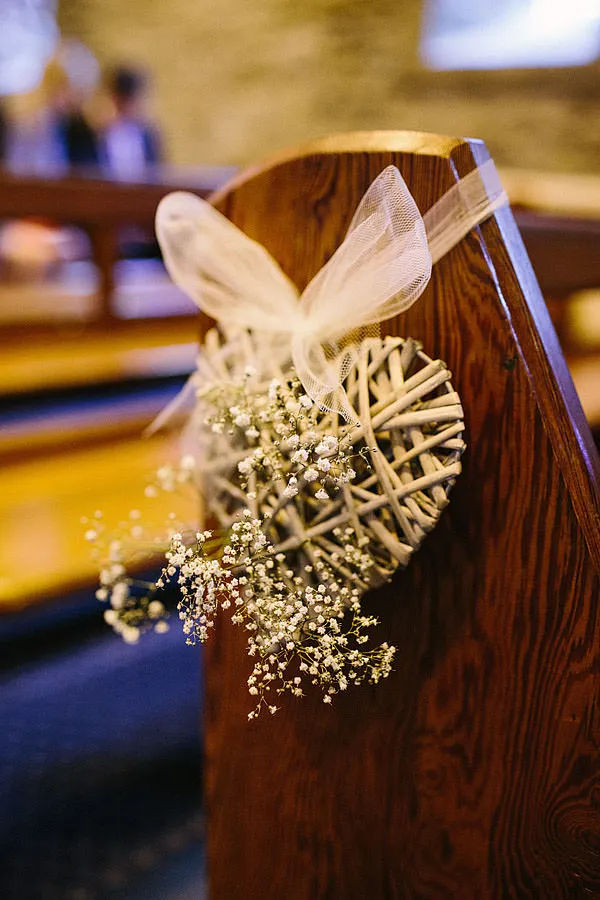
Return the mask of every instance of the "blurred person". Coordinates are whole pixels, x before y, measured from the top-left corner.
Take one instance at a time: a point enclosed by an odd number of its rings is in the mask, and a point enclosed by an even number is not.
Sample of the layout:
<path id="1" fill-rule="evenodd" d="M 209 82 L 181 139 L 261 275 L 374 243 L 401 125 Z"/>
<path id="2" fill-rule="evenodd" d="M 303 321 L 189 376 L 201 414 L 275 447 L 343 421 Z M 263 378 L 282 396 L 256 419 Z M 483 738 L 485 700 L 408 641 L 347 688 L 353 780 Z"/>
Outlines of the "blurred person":
<path id="1" fill-rule="evenodd" d="M 67 78 L 61 66 L 52 60 L 46 68 L 40 84 L 34 89 L 25 93 L 10 96 L 6 99 L 7 113 L 5 160 L 7 168 L 14 174 L 26 174 L 42 176 L 54 176 L 64 174 L 68 167 L 68 160 L 65 147 L 60 135 L 56 105 L 56 98 L 62 94 Z"/>
<path id="2" fill-rule="evenodd" d="M 65 150 L 69 166 L 73 169 L 97 167 L 99 163 L 98 137 L 87 116 L 86 105 L 95 92 L 99 81 L 100 68 L 97 61 L 89 49 L 77 40 L 62 40 L 57 59 L 67 77 L 62 90 L 55 98 L 59 136 Z"/>
<path id="3" fill-rule="evenodd" d="M 98 150 L 96 136 L 83 111 L 85 99 L 97 83 L 98 65 L 90 51 L 76 41 L 63 41 L 58 51 L 46 67 L 40 83 L 34 90 L 7 98 L 7 117 L 5 151 L 5 162 L 10 171 L 17 174 L 30 174 L 49 177 L 66 174 L 70 168 L 96 166 L 98 162 Z"/>
<path id="4" fill-rule="evenodd" d="M 84 112 L 84 103 L 98 82 L 99 66 L 90 51 L 77 41 L 66 40 L 61 43 L 56 53 L 46 67 L 39 85 L 34 90 L 6 97 L 5 166 L 13 174 L 53 178 L 66 175 L 74 170 L 98 167 L 98 151 L 97 138 Z M 5 276 L 18 281 L 47 278 L 61 263 L 90 256 L 89 238 L 76 227 L 58 227 L 49 221 L 32 218 L 24 220 L 4 222 L 0 227 L 0 258 Z"/>
<path id="5" fill-rule="evenodd" d="M 162 161 L 161 139 L 157 127 L 148 119 L 145 109 L 147 90 L 147 78 L 144 72 L 132 66 L 118 65 L 109 73 L 107 81 L 108 92 L 112 107 L 110 118 L 100 136 L 100 157 L 109 174 L 118 179 L 127 180 L 134 180 L 145 175 L 148 169 Z"/>

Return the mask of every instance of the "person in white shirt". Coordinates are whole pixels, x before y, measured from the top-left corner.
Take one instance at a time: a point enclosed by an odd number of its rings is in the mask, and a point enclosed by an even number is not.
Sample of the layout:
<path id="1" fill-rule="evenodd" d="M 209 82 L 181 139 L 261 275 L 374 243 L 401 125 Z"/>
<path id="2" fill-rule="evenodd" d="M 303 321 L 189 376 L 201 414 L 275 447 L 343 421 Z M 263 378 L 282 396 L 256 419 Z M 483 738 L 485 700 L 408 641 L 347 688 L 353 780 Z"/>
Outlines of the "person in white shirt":
<path id="1" fill-rule="evenodd" d="M 134 181 L 144 177 L 149 169 L 162 161 L 161 142 L 157 127 L 147 119 L 143 111 L 147 82 L 144 74 L 135 68 L 124 66 L 118 66 L 109 74 L 108 87 L 113 107 L 113 116 L 102 132 L 100 138 L 100 159 L 108 174 L 117 179 Z"/>

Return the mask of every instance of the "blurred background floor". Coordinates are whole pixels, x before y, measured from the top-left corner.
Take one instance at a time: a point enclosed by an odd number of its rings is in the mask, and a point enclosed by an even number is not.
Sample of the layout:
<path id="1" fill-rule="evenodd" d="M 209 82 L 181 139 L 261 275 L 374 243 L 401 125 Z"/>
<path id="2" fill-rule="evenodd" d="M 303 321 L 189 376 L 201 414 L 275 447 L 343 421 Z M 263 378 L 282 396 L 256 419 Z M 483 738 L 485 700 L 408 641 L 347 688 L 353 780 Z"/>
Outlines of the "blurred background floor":
<path id="1" fill-rule="evenodd" d="M 201 794 L 202 748 L 200 727 L 201 693 L 200 657 L 196 649 L 185 646 L 177 621 L 167 635 L 149 635 L 133 648 L 106 631 L 96 599 L 85 593 L 56 604 L 3 617 L 0 626 L 3 649 L 0 679 L 0 718 L 3 735 L 0 747 L 0 897 L 7 900 L 200 900 L 204 895 L 204 819 Z"/>

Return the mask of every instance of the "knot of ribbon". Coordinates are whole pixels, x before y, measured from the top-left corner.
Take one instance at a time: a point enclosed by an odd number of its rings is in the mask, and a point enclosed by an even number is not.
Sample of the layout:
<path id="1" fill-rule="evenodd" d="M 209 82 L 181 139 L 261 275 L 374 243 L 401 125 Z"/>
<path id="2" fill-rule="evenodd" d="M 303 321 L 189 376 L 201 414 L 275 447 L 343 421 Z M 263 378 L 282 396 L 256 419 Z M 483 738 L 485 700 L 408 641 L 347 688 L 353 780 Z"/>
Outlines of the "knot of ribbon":
<path id="1" fill-rule="evenodd" d="M 389 165 L 371 184 L 357 208 L 343 242 L 301 294 L 262 245 L 249 238 L 207 202 L 186 192 L 176 192 L 164 198 L 157 209 L 156 229 L 164 260 L 173 281 L 189 295 L 205 313 L 227 326 L 281 335 L 286 351 L 307 394 L 321 408 L 342 414 L 347 419 L 355 418 L 342 383 L 361 351 L 356 335 L 366 335 L 381 322 L 409 308 L 423 292 L 431 276 L 432 264 L 507 200 L 491 159 L 462 179 L 422 217 L 398 169 Z"/>

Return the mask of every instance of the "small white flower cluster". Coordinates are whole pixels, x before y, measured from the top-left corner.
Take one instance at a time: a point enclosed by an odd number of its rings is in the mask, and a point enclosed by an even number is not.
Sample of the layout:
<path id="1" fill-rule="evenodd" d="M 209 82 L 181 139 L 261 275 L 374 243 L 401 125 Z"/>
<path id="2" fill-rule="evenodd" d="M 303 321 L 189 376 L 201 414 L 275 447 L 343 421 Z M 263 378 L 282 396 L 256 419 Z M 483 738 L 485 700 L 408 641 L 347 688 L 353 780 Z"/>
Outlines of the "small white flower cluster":
<path id="1" fill-rule="evenodd" d="M 164 584 L 176 576 L 182 596 L 178 610 L 188 644 L 206 640 L 218 610 L 233 607 L 232 621 L 248 631 L 248 653 L 257 659 L 248 681 L 250 694 L 256 697 L 257 704 L 248 717 L 255 718 L 263 707 L 276 712 L 276 696 L 286 691 L 301 697 L 307 681 L 324 689 L 324 703 L 330 703 L 333 695 L 365 680 L 374 683 L 390 674 L 395 648 L 385 643 L 372 650 L 363 649 L 369 637 L 366 631 L 378 621 L 360 613 L 359 597 L 362 592 L 358 586 L 371 569 L 371 560 L 359 546 L 352 527 L 339 536 L 344 540 L 344 561 L 350 578 L 340 582 L 336 572 L 316 547 L 312 552 L 313 563 L 298 570 L 286 554 L 274 551 L 265 534 L 265 522 L 245 509 L 241 521 L 234 523 L 219 560 L 205 553 L 211 532 L 197 533 L 189 545 L 180 533 L 174 534 L 160 583 Z"/>
<path id="2" fill-rule="evenodd" d="M 231 608 L 233 623 L 246 629 L 249 655 L 255 660 L 247 685 L 257 704 L 248 717 L 254 719 L 263 708 L 276 712 L 278 696 L 285 692 L 302 697 L 307 683 L 319 686 L 326 704 L 335 694 L 363 681 L 374 683 L 390 674 L 395 648 L 385 643 L 367 650 L 368 632 L 377 620 L 361 614 L 360 597 L 377 578 L 367 537 L 346 518 L 326 536 L 317 529 L 313 538 L 307 523 L 321 522 L 322 511 L 336 510 L 337 497 L 356 476 L 354 466 L 369 467 L 368 458 L 334 433 L 324 433 L 320 412 L 305 394 L 295 373 L 262 386 L 251 368 L 239 379 L 210 385 L 198 392 L 197 446 L 207 448 L 209 462 L 218 461 L 228 478 L 207 476 L 207 504 L 220 518 L 223 535 L 170 529 L 165 568 L 155 585 L 143 585 L 126 577 L 120 544 L 113 542 L 108 564 L 102 571 L 99 599 L 111 602 L 104 618 L 130 642 L 135 642 L 143 629 L 165 630 L 167 613 L 155 594 L 169 582 L 177 582 L 180 592 L 179 615 L 188 644 L 206 641 L 219 611 Z M 189 455 L 177 466 L 165 466 L 158 472 L 149 497 L 161 490 L 173 494 L 180 486 L 196 485 L 197 461 Z M 289 530 L 293 520 L 303 526 Z"/>
<path id="3" fill-rule="evenodd" d="M 299 379 L 293 374 L 287 379 L 272 379 L 266 391 L 257 390 L 253 370 L 247 368 L 245 377 L 240 381 L 221 384 L 203 393 L 202 398 L 210 401 L 213 411 L 201 424 L 202 429 L 207 426 L 217 435 L 228 435 L 232 447 L 247 447 L 247 452 L 236 464 L 241 487 L 247 490 L 251 478 L 265 487 L 283 483 L 282 497 L 290 500 L 309 485 L 316 500 L 326 501 L 342 486 L 355 478 L 351 455 L 341 450 L 338 438 L 333 435 L 323 435 L 317 426 L 318 411 L 309 397 L 303 393 Z"/>
<path id="4" fill-rule="evenodd" d="M 104 619 L 125 642 L 131 644 L 137 643 L 141 633 L 150 629 L 158 633 L 164 633 L 169 630 L 168 613 L 164 605 L 156 596 L 158 589 L 156 585 L 130 578 L 125 567 L 125 549 L 123 540 L 112 537 L 106 542 L 102 513 L 97 511 L 91 527 L 87 527 L 84 538 L 94 545 L 96 554 L 101 560 L 99 579 L 100 585 L 96 592 L 96 599 L 108 605 L 104 613 Z M 143 529 L 137 522 L 140 515 L 139 511 L 131 510 L 129 517 L 132 523 L 129 529 L 129 536 L 136 540 L 141 536 Z M 88 520 L 84 519 L 83 524 L 90 526 Z"/>
<path id="5" fill-rule="evenodd" d="M 177 466 L 170 463 L 165 464 L 158 469 L 156 473 L 154 482 L 148 485 L 145 491 L 145 495 L 150 498 L 155 497 L 160 491 L 169 493 L 173 493 L 178 489 L 182 487 L 193 483 L 196 465 L 196 461 L 194 457 L 188 454 L 182 457 Z"/>

